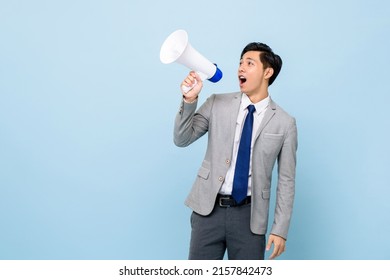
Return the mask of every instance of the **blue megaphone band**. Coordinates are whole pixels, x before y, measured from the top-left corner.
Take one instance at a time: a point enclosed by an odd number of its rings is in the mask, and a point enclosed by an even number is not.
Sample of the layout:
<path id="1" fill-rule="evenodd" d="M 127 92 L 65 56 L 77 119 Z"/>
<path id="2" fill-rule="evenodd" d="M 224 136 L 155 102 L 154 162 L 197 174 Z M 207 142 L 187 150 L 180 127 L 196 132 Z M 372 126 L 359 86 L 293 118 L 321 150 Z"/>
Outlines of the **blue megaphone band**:
<path id="1" fill-rule="evenodd" d="M 214 83 L 218 82 L 222 77 L 223 75 L 222 71 L 217 67 L 217 64 L 213 64 L 216 66 L 216 71 L 214 75 L 210 78 L 208 80 Z"/>

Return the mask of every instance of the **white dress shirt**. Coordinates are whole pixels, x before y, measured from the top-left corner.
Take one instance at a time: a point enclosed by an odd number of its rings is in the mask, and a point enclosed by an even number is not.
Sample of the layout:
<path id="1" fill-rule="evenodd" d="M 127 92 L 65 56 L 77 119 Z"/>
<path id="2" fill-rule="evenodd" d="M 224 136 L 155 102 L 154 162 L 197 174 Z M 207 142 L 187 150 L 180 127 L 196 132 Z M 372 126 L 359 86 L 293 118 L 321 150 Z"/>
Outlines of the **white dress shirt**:
<path id="1" fill-rule="evenodd" d="M 240 139 L 245 119 L 248 112 L 247 107 L 252 103 L 246 94 L 242 94 L 241 104 L 240 106 L 239 113 L 237 118 L 232 157 L 231 164 L 227 172 L 224 183 L 223 183 L 219 192 L 221 194 L 227 195 L 231 195 L 233 187 L 233 182 L 236 162 Z M 250 168 L 248 182 L 248 196 L 252 195 L 251 194 L 251 181 L 252 159 L 252 153 L 255 135 L 258 130 L 263 119 L 265 113 L 268 108 L 270 100 L 269 95 L 267 97 L 254 105 L 256 109 L 254 113 L 254 120 L 252 134 L 250 164 Z"/>

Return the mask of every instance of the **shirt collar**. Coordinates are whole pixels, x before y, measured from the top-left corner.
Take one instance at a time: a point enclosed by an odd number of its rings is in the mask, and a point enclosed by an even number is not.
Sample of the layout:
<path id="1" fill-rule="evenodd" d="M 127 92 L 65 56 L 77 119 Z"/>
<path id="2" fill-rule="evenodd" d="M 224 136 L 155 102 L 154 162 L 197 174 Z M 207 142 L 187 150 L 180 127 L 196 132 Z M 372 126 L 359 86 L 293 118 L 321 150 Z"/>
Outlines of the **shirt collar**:
<path id="1" fill-rule="evenodd" d="M 250 101 L 249 97 L 245 94 L 242 94 L 241 103 L 241 110 L 246 110 L 247 107 L 252 104 L 255 106 L 256 110 L 256 114 L 259 114 L 267 108 L 270 102 L 270 97 L 268 96 L 262 100 L 254 104 Z"/>

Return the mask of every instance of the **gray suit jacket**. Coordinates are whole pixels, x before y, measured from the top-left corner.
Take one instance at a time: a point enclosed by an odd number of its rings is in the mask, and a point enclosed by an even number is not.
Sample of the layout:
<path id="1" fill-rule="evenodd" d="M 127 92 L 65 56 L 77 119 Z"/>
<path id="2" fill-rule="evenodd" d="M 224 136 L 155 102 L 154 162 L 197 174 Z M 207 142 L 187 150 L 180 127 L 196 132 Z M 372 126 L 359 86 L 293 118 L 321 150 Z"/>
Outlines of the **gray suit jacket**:
<path id="1" fill-rule="evenodd" d="M 253 144 L 252 159 L 252 193 L 251 216 L 251 231 L 256 234 L 265 234 L 267 230 L 271 192 L 271 183 L 272 171 L 276 161 L 278 161 L 278 182 L 276 192 L 276 205 L 271 233 L 278 235 L 286 239 L 291 218 L 295 189 L 296 149 L 297 151 L 297 131 L 295 119 L 290 116 L 271 99 L 269 107 L 266 112 Z M 208 132 L 208 144 L 205 156 L 195 181 L 185 203 L 194 211 L 201 215 L 207 215 L 211 213 L 215 204 L 216 197 L 227 173 L 232 157 L 233 144 L 237 118 L 241 100 L 241 93 L 211 95 L 196 112 L 197 102 L 190 104 L 183 102 L 175 119 L 174 134 L 174 142 L 177 146 L 184 147 L 189 145 Z"/>

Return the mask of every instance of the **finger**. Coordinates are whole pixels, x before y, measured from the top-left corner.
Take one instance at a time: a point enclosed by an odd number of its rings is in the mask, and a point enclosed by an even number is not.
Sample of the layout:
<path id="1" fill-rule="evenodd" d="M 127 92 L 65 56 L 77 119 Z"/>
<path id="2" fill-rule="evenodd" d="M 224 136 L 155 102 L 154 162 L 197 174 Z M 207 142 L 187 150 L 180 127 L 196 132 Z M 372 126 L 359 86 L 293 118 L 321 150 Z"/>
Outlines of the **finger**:
<path id="1" fill-rule="evenodd" d="M 285 248 L 284 246 L 280 244 L 275 244 L 274 242 L 274 249 L 272 255 L 271 254 L 270 259 L 273 259 L 279 256 L 284 252 Z"/>
<path id="2" fill-rule="evenodd" d="M 183 86 L 186 87 L 190 87 L 188 88 L 192 87 L 192 83 L 190 81 L 184 80 L 181 85 L 183 88 Z"/>
<path id="3" fill-rule="evenodd" d="M 185 82 L 187 86 L 192 86 L 195 82 L 196 79 L 192 76 L 190 74 L 189 77 L 188 75 L 184 81 Z"/>
<path id="4" fill-rule="evenodd" d="M 270 236 L 266 246 L 266 251 L 269 251 L 271 248 L 273 242 L 273 238 Z"/>
<path id="5" fill-rule="evenodd" d="M 273 259 L 278 256 L 278 245 L 277 247 L 274 243 L 274 249 L 272 253 L 269 258 L 269 259 Z"/>

